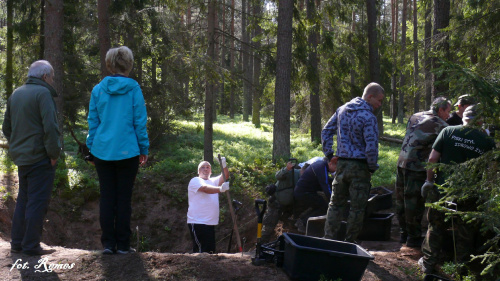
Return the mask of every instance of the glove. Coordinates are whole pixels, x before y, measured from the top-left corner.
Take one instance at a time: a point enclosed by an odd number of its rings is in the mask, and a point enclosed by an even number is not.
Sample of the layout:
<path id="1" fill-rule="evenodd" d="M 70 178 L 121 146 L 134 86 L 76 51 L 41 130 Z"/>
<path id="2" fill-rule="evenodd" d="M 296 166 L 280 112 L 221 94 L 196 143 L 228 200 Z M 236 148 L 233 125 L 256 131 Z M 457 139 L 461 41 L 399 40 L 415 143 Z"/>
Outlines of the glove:
<path id="1" fill-rule="evenodd" d="M 229 182 L 224 182 L 220 187 L 220 191 L 221 193 L 226 191 L 229 190 Z"/>
<path id="2" fill-rule="evenodd" d="M 427 181 L 427 179 L 423 185 L 422 184 L 421 191 L 421 196 L 425 199 L 426 199 L 428 194 L 434 187 L 434 182 L 432 181 Z"/>
<path id="3" fill-rule="evenodd" d="M 226 160 L 226 158 L 225 157 L 221 157 L 221 164 L 223 169 L 227 167 Z"/>

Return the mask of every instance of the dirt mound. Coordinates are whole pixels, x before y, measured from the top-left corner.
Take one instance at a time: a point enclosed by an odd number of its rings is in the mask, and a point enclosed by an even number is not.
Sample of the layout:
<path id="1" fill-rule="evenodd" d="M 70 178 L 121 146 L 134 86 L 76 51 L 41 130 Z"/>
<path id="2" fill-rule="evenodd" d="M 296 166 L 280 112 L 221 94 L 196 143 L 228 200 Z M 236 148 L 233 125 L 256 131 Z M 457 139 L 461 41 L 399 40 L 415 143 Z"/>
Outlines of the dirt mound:
<path id="1" fill-rule="evenodd" d="M 134 227 L 133 246 L 139 249 L 140 253 L 106 256 L 101 255 L 98 200 L 90 201 L 77 208 L 72 208 L 68 202 L 56 196 L 52 199 L 44 227 L 42 240 L 45 247 L 56 250 L 54 253 L 40 257 L 30 257 L 23 254 L 10 254 L 10 229 L 17 191 L 17 180 L 15 176 L 2 175 L 0 179 L 0 186 L 6 187 L 0 197 L 10 193 L 5 199 L 0 201 L 0 266 L 0 280 L 289 280 L 284 272 L 272 264 L 257 266 L 251 265 L 251 258 L 254 254 L 256 239 L 256 218 L 253 203 L 243 197 L 243 206 L 238 213 L 240 235 L 244 241 L 244 254 L 190 254 L 192 245 L 186 223 L 187 202 L 179 195 L 162 192 L 143 183 L 134 189 L 132 226 Z M 396 219 L 392 219 L 391 241 L 363 241 L 360 245 L 375 256 L 375 260 L 370 262 L 362 280 L 368 281 L 379 280 L 389 281 L 404 280 L 421 280 L 423 276 L 417 265 L 418 258 L 422 255 L 419 250 L 403 247 L 397 242 L 399 237 Z M 229 215 L 222 216 L 216 235 L 218 240 L 217 247 L 218 252 L 226 252 L 229 244 L 232 252 L 236 252 L 235 238 L 229 243 L 231 224 Z M 291 221 L 278 224 L 277 234 L 285 232 L 296 232 Z M 185 185 L 171 183 L 170 190 L 185 190 Z M 49 272 L 51 264 L 54 270 Z M 24 263 L 28 268 L 23 268 Z"/>
<path id="2" fill-rule="evenodd" d="M 218 254 L 214 255 L 204 254 L 176 254 L 151 252 L 122 255 L 103 255 L 97 251 L 93 251 L 43 246 L 55 250 L 55 252 L 41 257 L 31 257 L 20 254 L 10 254 L 10 243 L 2 240 L 0 244 L 0 253 L 3 257 L 0 262 L 0 280 L 288 280 L 284 272 L 270 265 L 258 267 L 251 265 L 249 254 Z"/>

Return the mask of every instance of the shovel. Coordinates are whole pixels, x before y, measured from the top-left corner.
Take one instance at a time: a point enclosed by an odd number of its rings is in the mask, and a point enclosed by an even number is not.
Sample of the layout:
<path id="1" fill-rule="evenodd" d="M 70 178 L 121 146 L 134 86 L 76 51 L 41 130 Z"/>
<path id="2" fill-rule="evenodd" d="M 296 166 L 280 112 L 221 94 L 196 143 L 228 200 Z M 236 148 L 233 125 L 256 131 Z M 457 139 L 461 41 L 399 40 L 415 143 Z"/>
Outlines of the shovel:
<path id="1" fill-rule="evenodd" d="M 243 252 L 243 250 L 239 233 L 237 223 L 236 217 L 231 198 L 228 189 L 225 193 L 228 201 L 229 209 L 231 216 L 233 224 L 233 229 L 236 235 L 237 244 L 239 251 L 239 252 Z M 222 155 L 218 154 L 218 158 L 221 169 L 223 169 L 222 167 L 222 163 L 221 156 Z M 224 181 L 228 180 L 225 177 L 224 171 L 222 171 L 222 176 Z"/>
<path id="2" fill-rule="evenodd" d="M 255 265 L 260 265 L 265 264 L 266 260 L 260 258 L 261 246 L 262 227 L 263 217 L 266 210 L 267 204 L 266 200 L 260 199 L 256 199 L 255 202 L 255 208 L 258 219 L 257 238 L 256 251 L 255 258 L 252 258 L 252 264 Z M 258 207 L 262 205 L 262 208 Z"/>

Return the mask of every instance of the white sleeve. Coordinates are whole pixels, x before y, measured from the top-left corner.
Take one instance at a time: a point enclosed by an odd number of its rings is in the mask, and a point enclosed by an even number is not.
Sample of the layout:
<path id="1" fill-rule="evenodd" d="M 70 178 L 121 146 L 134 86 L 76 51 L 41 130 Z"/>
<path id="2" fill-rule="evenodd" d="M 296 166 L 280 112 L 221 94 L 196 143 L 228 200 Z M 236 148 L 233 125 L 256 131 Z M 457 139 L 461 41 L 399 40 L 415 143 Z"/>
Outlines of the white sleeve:
<path id="1" fill-rule="evenodd" d="M 201 179 L 202 178 L 196 177 L 190 180 L 188 187 L 188 191 L 191 191 L 196 193 L 201 186 L 203 186 L 203 183 Z"/>

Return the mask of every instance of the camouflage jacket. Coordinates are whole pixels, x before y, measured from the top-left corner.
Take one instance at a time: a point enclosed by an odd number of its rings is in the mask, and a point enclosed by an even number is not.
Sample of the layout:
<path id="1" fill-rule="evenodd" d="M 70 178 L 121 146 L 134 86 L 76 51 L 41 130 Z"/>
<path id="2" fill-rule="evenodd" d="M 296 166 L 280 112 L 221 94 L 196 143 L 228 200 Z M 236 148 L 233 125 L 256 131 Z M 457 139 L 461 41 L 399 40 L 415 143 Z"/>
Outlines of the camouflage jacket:
<path id="1" fill-rule="evenodd" d="M 412 115 L 408 121 L 405 138 L 404 138 L 398 161 L 398 167 L 404 168 L 409 170 L 418 171 L 426 171 L 425 166 L 431 151 L 433 144 L 441 130 L 449 125 L 432 111 L 424 111 Z"/>

